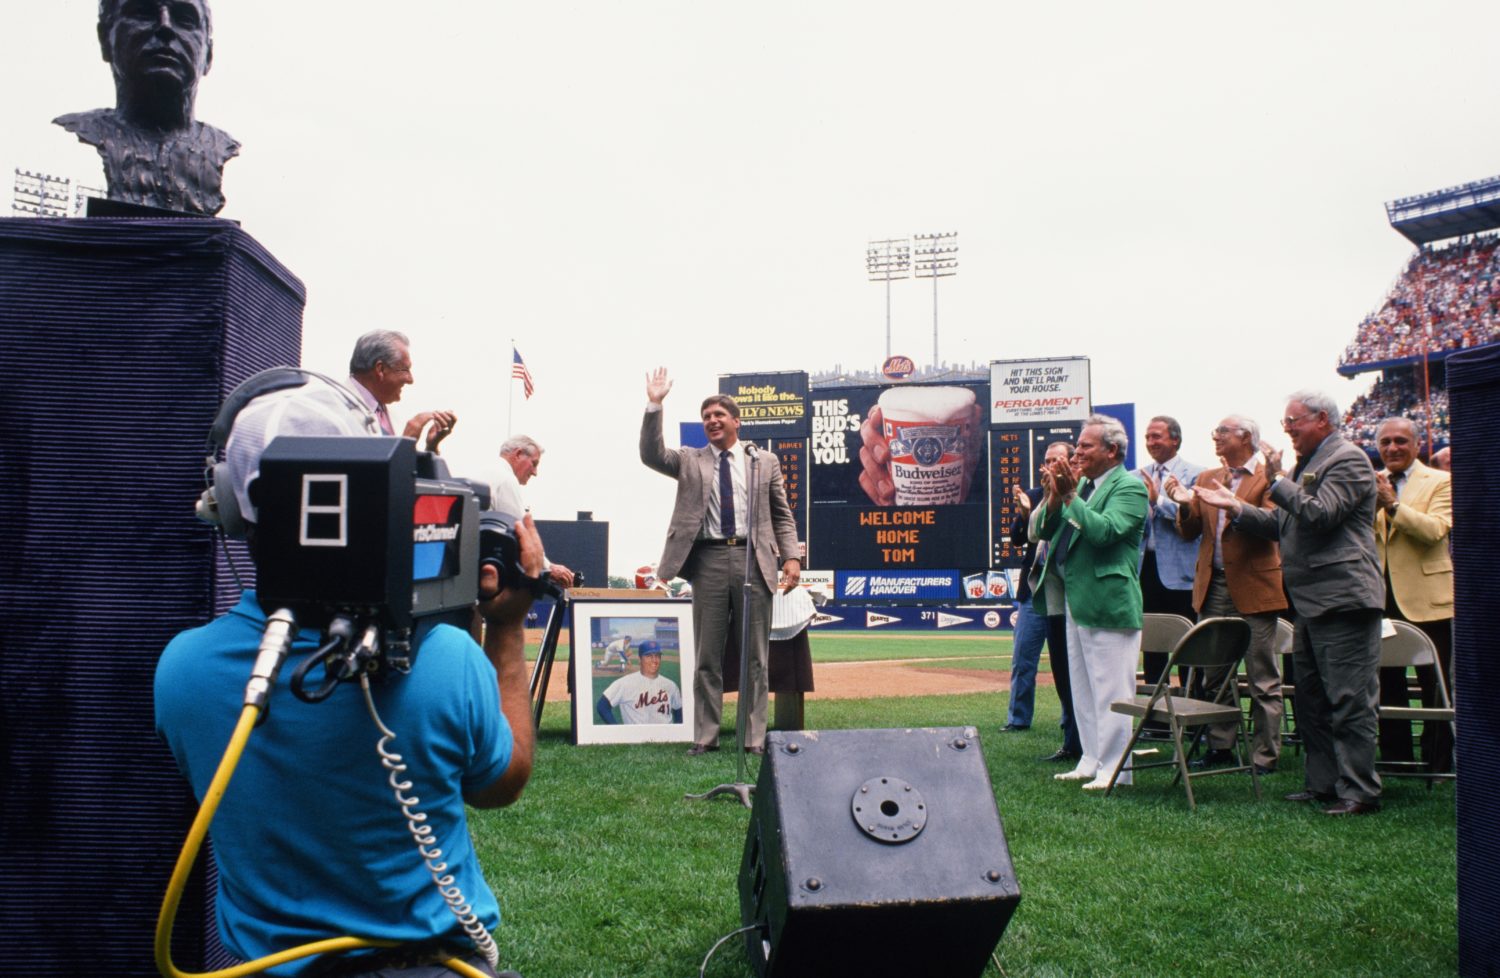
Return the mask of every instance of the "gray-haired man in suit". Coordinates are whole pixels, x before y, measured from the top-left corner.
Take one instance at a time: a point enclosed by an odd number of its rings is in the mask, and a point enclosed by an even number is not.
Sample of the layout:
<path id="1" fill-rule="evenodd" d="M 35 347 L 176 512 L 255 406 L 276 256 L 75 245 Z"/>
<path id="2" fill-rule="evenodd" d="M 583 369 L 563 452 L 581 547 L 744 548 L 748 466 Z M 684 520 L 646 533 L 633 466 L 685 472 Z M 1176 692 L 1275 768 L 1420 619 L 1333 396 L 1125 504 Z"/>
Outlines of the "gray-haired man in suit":
<path id="1" fill-rule="evenodd" d="M 1203 503 L 1227 510 L 1237 530 L 1280 541 L 1283 577 L 1297 614 L 1294 649 L 1298 724 L 1306 746 L 1305 789 L 1287 796 L 1288 801 L 1320 801 L 1329 815 L 1363 814 L 1380 810 L 1381 781 L 1375 769 L 1379 656 L 1385 595 L 1373 526 L 1377 494 L 1375 472 L 1365 453 L 1336 433 L 1337 405 L 1329 396 L 1310 390 L 1290 395 L 1282 423 L 1299 457 L 1290 475 L 1281 473 L 1281 451 L 1262 445 L 1274 511 L 1247 505 L 1216 480 L 1200 480 L 1193 491 Z"/>
<path id="2" fill-rule="evenodd" d="M 722 661 L 730 627 L 738 629 L 748 618 L 748 694 L 749 718 L 743 739 L 749 753 L 762 753 L 766 728 L 771 598 L 778 583 L 786 591 L 798 585 L 801 567 L 795 522 L 785 495 L 779 457 L 738 440 L 739 409 L 732 397 L 717 394 L 704 399 L 700 412 L 709 446 L 671 450 L 664 446 L 662 404 L 672 385 L 665 368 L 658 368 L 646 377 L 648 401 L 639 438 L 642 463 L 678 481 L 676 501 L 664 550 L 656 571 L 660 579 L 684 576 L 693 588 L 693 617 L 696 646 L 694 744 L 688 753 L 693 756 L 718 749 L 723 693 Z M 746 599 L 746 544 L 752 545 L 755 562 Z M 749 512 L 753 488 L 755 513 Z"/>

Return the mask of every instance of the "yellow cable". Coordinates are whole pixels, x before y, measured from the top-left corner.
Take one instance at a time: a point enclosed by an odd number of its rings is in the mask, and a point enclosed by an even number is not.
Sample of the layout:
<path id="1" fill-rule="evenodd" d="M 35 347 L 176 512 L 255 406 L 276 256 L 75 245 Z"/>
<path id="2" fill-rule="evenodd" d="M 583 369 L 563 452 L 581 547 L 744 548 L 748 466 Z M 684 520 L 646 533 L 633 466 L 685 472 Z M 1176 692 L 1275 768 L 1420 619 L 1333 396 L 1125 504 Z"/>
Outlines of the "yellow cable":
<path id="1" fill-rule="evenodd" d="M 229 744 L 204 797 L 179 856 L 164 898 L 155 933 L 155 961 L 159 971 L 167 978 L 237 978 L 258 973 L 278 965 L 317 954 L 364 948 L 397 947 L 400 942 L 340 937 L 310 943 L 228 968 L 211 972 L 195 973 L 179 971 L 172 962 L 170 944 L 177 911 L 187 880 L 209 826 L 256 723 L 261 710 L 248 704 L 243 709 Z"/>

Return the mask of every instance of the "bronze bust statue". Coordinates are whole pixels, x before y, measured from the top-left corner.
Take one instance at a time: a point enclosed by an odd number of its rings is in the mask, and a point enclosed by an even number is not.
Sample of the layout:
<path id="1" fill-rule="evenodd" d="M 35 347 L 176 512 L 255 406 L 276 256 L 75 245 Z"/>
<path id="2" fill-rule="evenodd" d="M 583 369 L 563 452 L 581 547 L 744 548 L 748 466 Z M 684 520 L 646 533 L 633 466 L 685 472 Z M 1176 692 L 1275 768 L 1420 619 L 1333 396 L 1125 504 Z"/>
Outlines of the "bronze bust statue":
<path id="1" fill-rule="evenodd" d="M 110 199 L 211 216 L 223 208 L 225 201 L 221 188 L 223 165 L 239 153 L 240 144 L 226 133 L 192 118 L 198 80 L 209 71 L 212 60 L 211 20 L 206 0 L 100 0 L 98 33 L 103 59 L 111 65 L 116 91 L 116 107 L 62 115 L 53 122 L 78 136 L 80 141 L 96 147 L 103 161 Z"/>

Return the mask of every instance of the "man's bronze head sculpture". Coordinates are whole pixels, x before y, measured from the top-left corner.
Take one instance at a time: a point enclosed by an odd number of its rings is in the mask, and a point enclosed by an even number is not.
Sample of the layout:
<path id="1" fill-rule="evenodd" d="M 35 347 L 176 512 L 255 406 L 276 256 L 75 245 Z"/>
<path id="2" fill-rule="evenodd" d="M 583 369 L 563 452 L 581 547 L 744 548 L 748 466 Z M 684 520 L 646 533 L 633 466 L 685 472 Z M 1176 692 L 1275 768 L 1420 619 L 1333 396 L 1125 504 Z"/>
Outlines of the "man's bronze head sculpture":
<path id="1" fill-rule="evenodd" d="M 101 0 L 97 30 L 103 59 L 111 65 L 117 92 L 117 105 L 134 123 L 173 128 L 187 124 L 192 119 L 192 107 L 199 79 L 209 71 L 213 55 L 210 11 L 204 0 Z"/>
<path id="2" fill-rule="evenodd" d="M 53 121 L 100 151 L 110 199 L 187 213 L 216 214 L 225 205 L 221 185 L 223 164 L 238 154 L 240 146 L 229 134 L 194 119 L 194 106 L 198 82 L 209 71 L 213 58 L 211 17 L 206 0 L 100 0 L 97 33 L 102 57 L 111 67 L 116 92 L 115 107 L 62 115 Z"/>

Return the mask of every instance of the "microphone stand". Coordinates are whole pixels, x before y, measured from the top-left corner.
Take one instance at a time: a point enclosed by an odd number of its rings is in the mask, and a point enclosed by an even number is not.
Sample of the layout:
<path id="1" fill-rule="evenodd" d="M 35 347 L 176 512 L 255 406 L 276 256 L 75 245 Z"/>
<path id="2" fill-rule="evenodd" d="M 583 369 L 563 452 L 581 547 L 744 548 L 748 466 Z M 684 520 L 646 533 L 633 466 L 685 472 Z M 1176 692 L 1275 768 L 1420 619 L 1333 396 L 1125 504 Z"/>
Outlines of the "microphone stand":
<path id="1" fill-rule="evenodd" d="M 756 494 L 756 480 L 758 464 L 758 447 L 747 441 L 746 452 L 752 463 L 748 468 L 747 479 L 746 551 L 740 629 L 739 685 L 736 713 L 736 772 L 735 781 L 718 785 L 703 794 L 685 794 L 687 800 L 709 800 L 721 795 L 732 794 L 748 809 L 752 807 L 751 796 L 755 787 L 747 781 L 745 740 L 750 710 L 749 705 L 750 614 L 751 598 L 754 585 L 753 573 L 758 573 L 758 568 L 754 560 L 755 530 L 758 514 L 758 502 Z"/>

